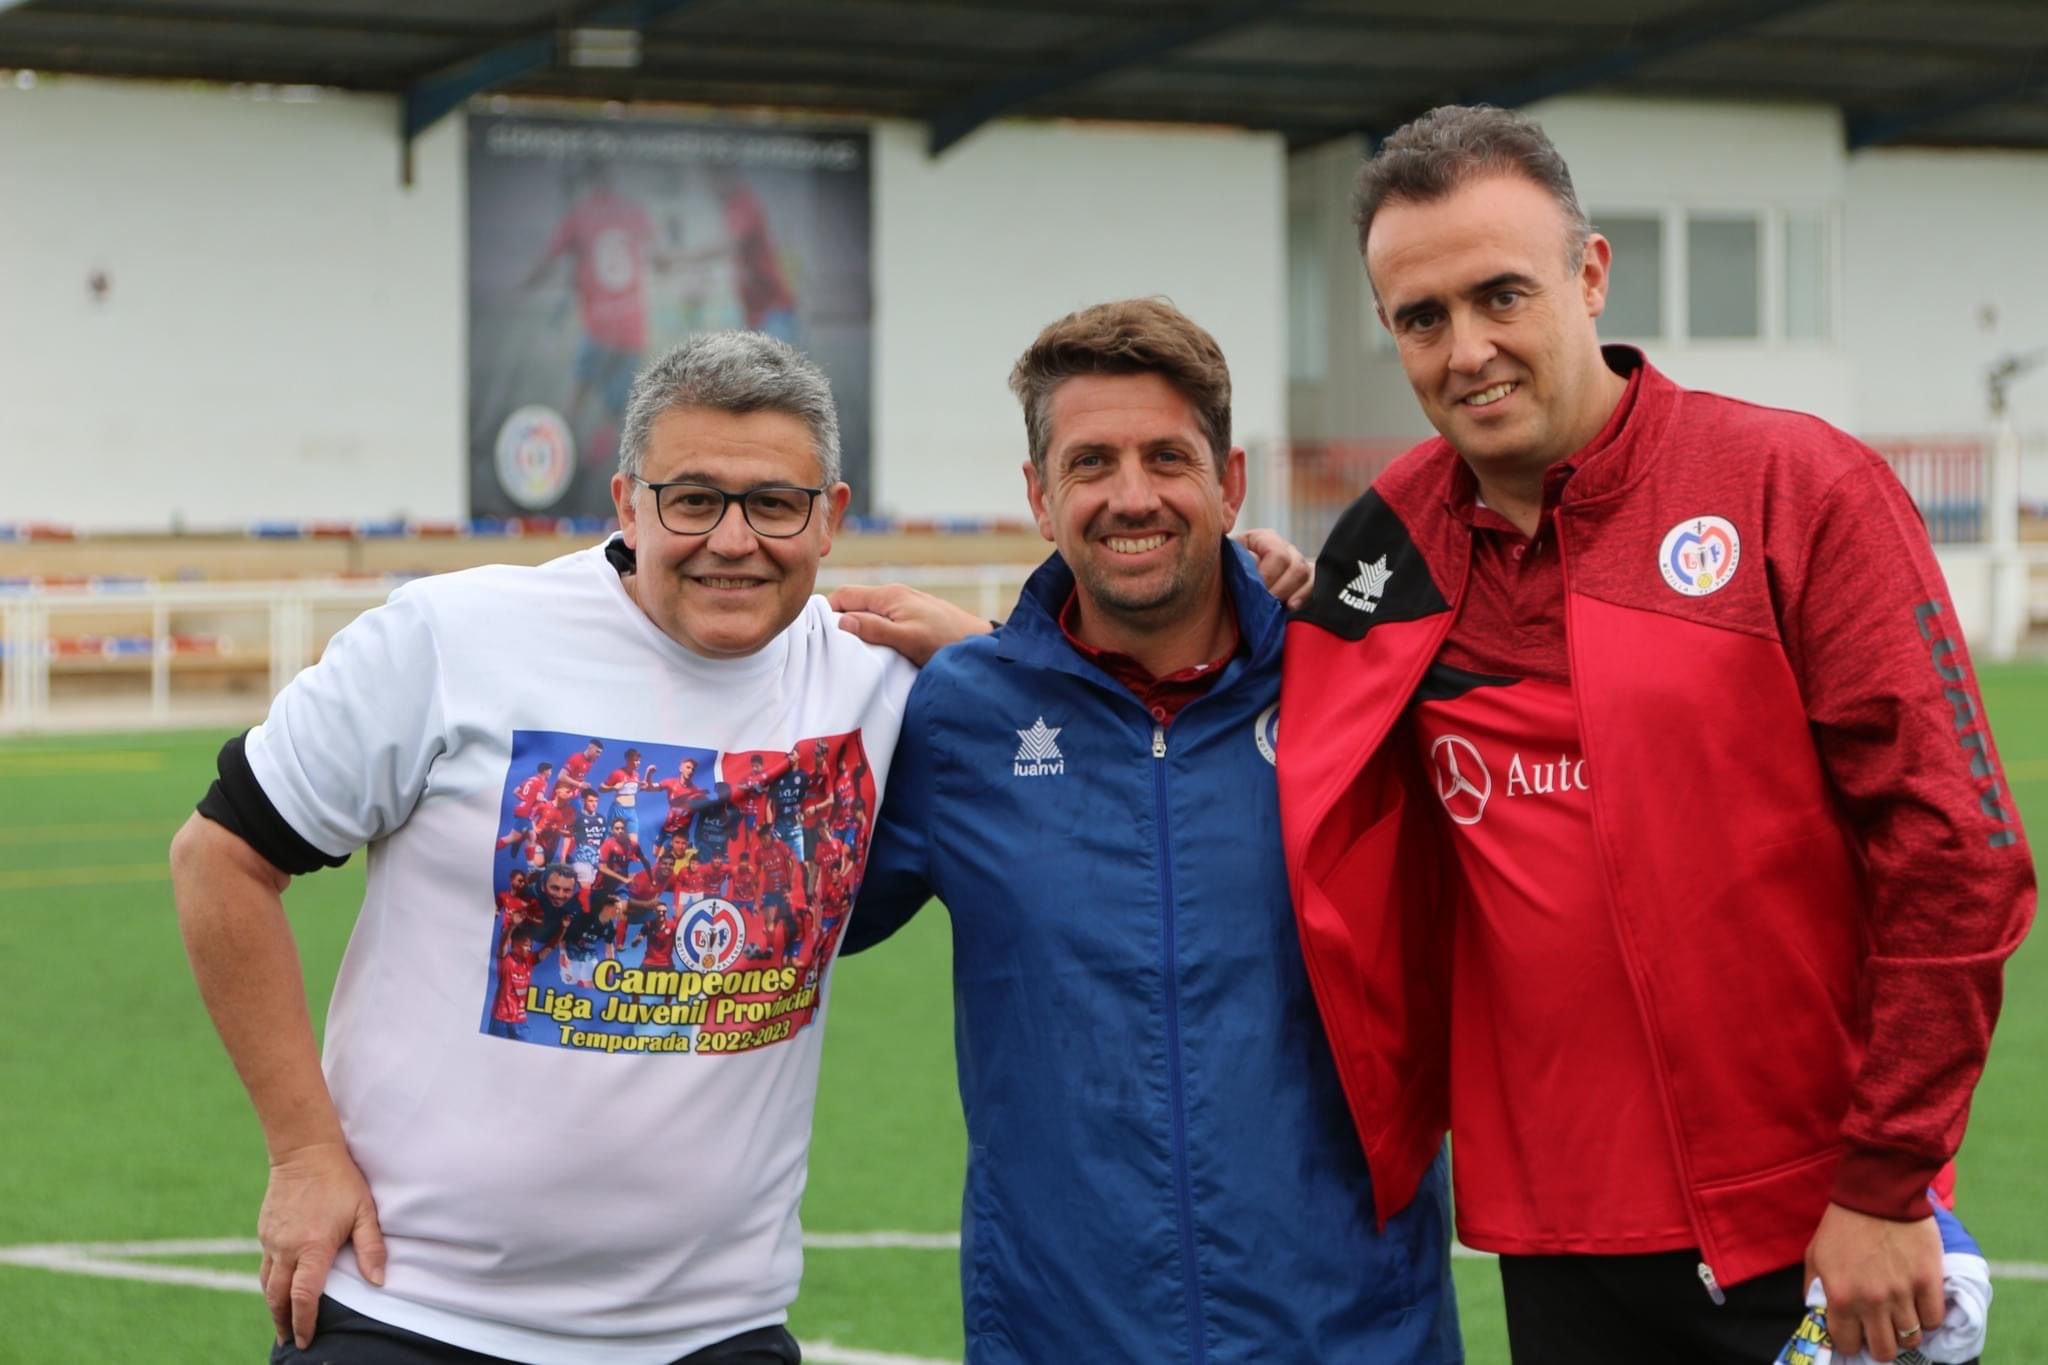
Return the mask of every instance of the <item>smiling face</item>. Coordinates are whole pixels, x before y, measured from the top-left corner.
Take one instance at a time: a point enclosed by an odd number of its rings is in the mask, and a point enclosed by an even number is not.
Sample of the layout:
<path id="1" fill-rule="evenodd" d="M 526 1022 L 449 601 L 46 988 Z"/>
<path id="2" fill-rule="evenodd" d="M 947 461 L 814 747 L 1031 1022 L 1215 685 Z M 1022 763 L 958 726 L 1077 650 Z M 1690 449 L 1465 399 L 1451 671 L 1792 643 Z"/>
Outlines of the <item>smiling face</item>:
<path id="1" fill-rule="evenodd" d="M 1404 370 L 1432 426 L 1478 471 L 1490 466 L 1540 470 L 1576 451 L 1598 433 L 1618 397 L 1615 380 L 1602 359 L 1594 321 L 1604 309 L 1611 252 L 1605 238 L 1593 234 L 1574 269 L 1564 212 L 1546 190 L 1518 174 L 1493 174 L 1471 180 L 1440 200 L 1387 202 L 1371 222 L 1364 259 L 1379 301 L 1380 319 L 1396 339 Z"/>
<path id="2" fill-rule="evenodd" d="M 1151 630 L 1185 620 L 1189 613 L 1220 600 L 1218 577 L 1223 538 L 1230 529 L 1246 492 L 1242 448 L 1225 453 L 1220 471 L 1192 403 L 1164 377 L 1149 374 L 1081 375 L 1062 381 L 1051 397 L 1044 469 L 1025 464 L 1028 496 L 1040 530 L 1058 549 L 1076 577 L 1085 616 L 1097 614 L 1130 629 Z"/>
<path id="3" fill-rule="evenodd" d="M 613 477 L 612 490 L 624 539 L 637 558 L 628 589 L 652 621 L 685 648 L 708 658 L 737 658 L 756 652 L 798 617 L 813 590 L 817 572 L 851 493 L 845 482 L 832 484 L 813 506 L 810 521 L 796 537 L 770 538 L 755 534 L 735 501 L 711 531 L 687 536 L 668 531 L 657 517 L 654 493 L 622 474 Z M 739 414 L 698 406 L 666 411 L 651 427 L 641 475 L 651 483 L 689 479 L 734 493 L 769 485 L 817 487 L 823 479 L 808 426 L 798 416 L 770 410 Z"/>

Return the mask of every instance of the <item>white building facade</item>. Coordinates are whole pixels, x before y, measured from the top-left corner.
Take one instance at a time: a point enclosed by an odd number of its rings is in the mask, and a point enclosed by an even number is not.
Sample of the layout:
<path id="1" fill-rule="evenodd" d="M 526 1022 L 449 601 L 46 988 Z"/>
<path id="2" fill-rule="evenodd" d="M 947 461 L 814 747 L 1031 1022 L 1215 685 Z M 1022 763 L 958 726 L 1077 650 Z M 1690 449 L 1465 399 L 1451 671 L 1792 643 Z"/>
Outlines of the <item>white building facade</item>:
<path id="1" fill-rule="evenodd" d="M 395 105 L 390 97 L 50 77 L 0 91 L 0 273 L 0 387 L 8 478 L 0 522 L 51 521 L 85 529 L 221 528 L 262 520 L 448 520 L 466 517 L 464 131 L 459 113 L 420 141 L 411 185 L 400 184 Z M 1005 384 L 1010 364 L 1039 328 L 1066 310 L 1114 297 L 1165 294 L 1215 333 L 1233 363 L 1237 438 L 1275 465 L 1291 441 L 1410 440 L 1426 431 L 1390 344 L 1375 322 L 1347 211 L 1359 140 L 1288 154 L 1279 136 L 1222 129 L 1003 122 L 930 159 L 918 124 L 873 124 L 873 511 L 892 517 L 1021 518 L 1023 428 Z M 1988 426 L 1985 372 L 1999 357 L 2048 347 L 2048 277 L 2033 259 L 2048 224 L 2048 152 L 1849 151 L 1832 107 L 1564 98 L 1534 108 L 1573 167 L 1583 204 L 1617 249 L 1606 335 L 1638 343 L 1681 383 L 1814 412 L 1866 438 L 1981 438 Z M 2048 367 L 2012 385 L 2012 417 L 2020 432 L 2048 431 Z M 2048 502 L 2048 449 L 2021 472 L 2021 498 Z M 1265 479 L 1252 515 L 1280 519 L 1278 482 Z"/>

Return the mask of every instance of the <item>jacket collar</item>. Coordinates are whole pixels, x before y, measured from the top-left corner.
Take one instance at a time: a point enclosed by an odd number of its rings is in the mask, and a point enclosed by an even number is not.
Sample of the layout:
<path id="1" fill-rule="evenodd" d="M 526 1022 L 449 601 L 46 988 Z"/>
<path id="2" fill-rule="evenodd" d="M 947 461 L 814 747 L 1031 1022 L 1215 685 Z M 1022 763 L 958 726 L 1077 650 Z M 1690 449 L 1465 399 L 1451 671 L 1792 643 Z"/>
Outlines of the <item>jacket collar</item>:
<path id="1" fill-rule="evenodd" d="M 1056 550 L 1030 575 L 1009 618 L 995 635 L 998 657 L 1107 681 L 1108 675 L 1072 647 L 1058 625 L 1058 615 L 1076 585 L 1073 573 Z M 1236 614 L 1242 649 L 1215 684 L 1218 689 L 1229 685 L 1245 666 L 1268 664 L 1278 658 L 1284 636 L 1287 609 L 1267 591 L 1248 552 L 1228 539 L 1223 545 L 1222 570 L 1227 598 Z M 1112 684 L 1118 692 L 1130 695 L 1120 684 Z"/>
<path id="2" fill-rule="evenodd" d="M 1597 451 L 1576 453 L 1565 461 L 1574 470 L 1557 495 L 1560 505 L 1568 506 L 1622 492 L 1647 473 L 1661 446 L 1660 438 L 1681 388 L 1655 368 L 1639 348 L 1607 344 L 1600 349 L 1610 370 L 1628 379 L 1641 371 L 1632 406 L 1623 425 Z M 1477 481 L 1467 464 L 1439 437 L 1434 443 L 1441 456 L 1438 496 L 1446 510 L 1468 509 L 1477 493 Z"/>

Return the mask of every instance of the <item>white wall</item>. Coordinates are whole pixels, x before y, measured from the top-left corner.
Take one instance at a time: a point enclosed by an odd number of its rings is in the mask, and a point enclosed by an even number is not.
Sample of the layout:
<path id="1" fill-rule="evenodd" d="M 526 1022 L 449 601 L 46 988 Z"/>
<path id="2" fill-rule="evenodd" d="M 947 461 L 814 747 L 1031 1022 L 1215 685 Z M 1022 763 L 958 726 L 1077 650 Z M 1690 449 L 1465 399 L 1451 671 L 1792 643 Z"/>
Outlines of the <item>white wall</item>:
<path id="1" fill-rule="evenodd" d="M 0 521 L 54 520 L 88 527 L 237 524 L 264 518 L 452 518 L 466 511 L 462 130 L 458 115 L 421 142 L 414 188 L 399 186 L 395 102 L 323 91 L 314 103 L 261 101 L 220 88 L 44 77 L 31 91 L 0 84 Z M 1286 222 L 1290 203 L 1318 202 L 1331 340 L 1325 382 L 1293 388 L 1292 425 L 1299 436 L 1420 435 L 1425 429 L 1391 351 L 1370 345 L 1371 316 L 1345 211 L 1358 148 L 1288 161 L 1277 138 L 1232 132 L 1017 123 L 994 125 L 932 162 L 917 125 L 884 122 L 875 128 L 875 508 L 900 515 L 1021 515 L 1022 426 L 1004 383 L 1011 362 L 1040 326 L 1065 310 L 1111 297 L 1164 292 L 1217 334 L 1233 364 L 1239 439 L 1253 445 L 1288 435 Z M 2048 346 L 2048 153 L 1875 151 L 1846 156 L 1837 115 L 1821 108 L 1564 98 L 1535 109 L 1566 155 L 1589 208 L 1834 204 L 1840 226 L 1838 339 L 1826 344 L 1653 345 L 1654 359 L 1685 383 L 1809 410 L 1866 435 L 1978 431 L 1984 422 L 1983 369 L 1998 355 Z M 2014 417 L 2023 430 L 2048 429 L 2048 368 L 2013 387 Z M 92 302 L 85 281 L 97 269 L 112 281 L 106 302 Z"/>
<path id="2" fill-rule="evenodd" d="M 1876 150 L 1856 154 L 1848 165 L 1845 226 L 1846 344 L 1854 365 L 1854 405 L 1859 431 L 1888 434 L 1975 433 L 1988 422 L 1985 371 L 2002 354 L 2048 349 L 2048 153 Z M 2013 419 L 2022 430 L 2048 429 L 2048 364 L 2013 385 L 2010 396 Z"/>
<path id="3" fill-rule="evenodd" d="M 876 511 L 892 515 L 1028 516 L 1019 468 L 1027 454 L 1021 415 L 1006 386 L 1009 369 L 1042 326 L 1074 308 L 1121 297 L 1164 294 L 1216 336 L 1232 367 L 1234 439 L 1248 446 L 1285 438 L 1285 153 L 1276 136 L 1213 131 L 1014 123 L 992 125 L 933 161 L 921 125 L 885 122 L 875 130 Z"/>
<path id="4" fill-rule="evenodd" d="M 45 78 L 29 91 L 0 85 L 0 392 L 1 521 L 48 519 L 85 527 L 237 524 L 263 518 L 447 518 L 463 512 L 462 140 L 458 121 L 433 130 L 417 148 L 416 186 L 401 189 L 394 101 L 322 91 L 313 103 L 264 102 L 220 88 Z M 91 300 L 86 279 L 97 269 L 112 283 L 104 303 Z"/>
<path id="5" fill-rule="evenodd" d="M 401 188 L 394 100 L 321 91 L 312 103 L 264 102 L 226 88 L 45 78 L 34 89 L 0 91 L 0 406 L 7 480 L 0 492 L 0 522 L 52 520 L 86 528 L 238 525 L 261 519 L 454 518 L 466 513 L 463 131 L 459 114 L 433 130 L 418 148 L 415 187 Z M 1278 137 L 1214 131 L 1007 123 L 988 128 L 931 162 L 920 126 L 886 122 L 875 129 L 875 510 L 910 516 L 1024 516 L 1022 421 L 1004 384 L 1011 364 L 1040 327 L 1068 309 L 1116 297 L 1165 293 L 1216 334 L 1233 364 L 1237 434 L 1246 444 L 1284 440 L 1284 149 Z M 97 269 L 111 277 L 109 298 L 92 302 L 85 281 Z"/>

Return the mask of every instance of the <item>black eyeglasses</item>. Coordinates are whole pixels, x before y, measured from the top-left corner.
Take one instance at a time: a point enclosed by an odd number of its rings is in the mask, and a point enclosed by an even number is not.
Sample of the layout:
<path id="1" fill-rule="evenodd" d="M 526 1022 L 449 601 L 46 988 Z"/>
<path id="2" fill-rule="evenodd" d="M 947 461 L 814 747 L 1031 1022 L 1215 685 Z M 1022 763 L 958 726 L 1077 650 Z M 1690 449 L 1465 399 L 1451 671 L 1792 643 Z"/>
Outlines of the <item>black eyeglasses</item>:
<path id="1" fill-rule="evenodd" d="M 816 498 L 826 490 L 821 487 L 767 485 L 733 493 L 708 484 L 692 481 L 651 482 L 637 475 L 630 476 L 654 494 L 658 520 L 671 534 L 698 535 L 709 533 L 721 523 L 730 504 L 739 503 L 746 522 L 756 534 L 770 538 L 788 538 L 800 534 L 808 525 Z"/>

